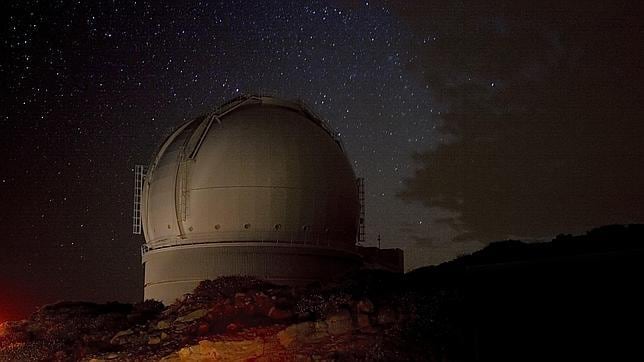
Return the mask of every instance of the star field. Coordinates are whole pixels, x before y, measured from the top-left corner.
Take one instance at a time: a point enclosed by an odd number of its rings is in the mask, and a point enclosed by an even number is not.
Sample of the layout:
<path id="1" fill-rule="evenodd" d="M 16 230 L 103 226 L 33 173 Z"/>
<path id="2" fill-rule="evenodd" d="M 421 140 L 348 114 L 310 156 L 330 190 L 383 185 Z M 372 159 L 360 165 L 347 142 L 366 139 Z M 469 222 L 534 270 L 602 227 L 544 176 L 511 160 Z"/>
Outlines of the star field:
<path id="1" fill-rule="evenodd" d="M 4 278 L 37 287 L 38 302 L 59 299 L 109 299 L 132 300 L 140 296 L 141 274 L 139 247 L 143 238 L 131 235 L 132 166 L 147 162 L 158 143 L 173 127 L 241 93 L 266 93 L 303 101 L 332 124 L 344 142 L 358 175 L 367 178 L 367 244 L 374 245 L 380 233 L 383 246 L 404 246 L 407 241 L 400 237 L 398 227 L 414 213 L 414 224 L 421 225 L 425 208 L 405 205 L 395 197 L 404 176 L 410 175 L 410 153 L 428 148 L 438 140 L 437 127 L 439 107 L 433 104 L 427 84 L 411 69 L 418 60 L 412 49 L 417 46 L 430 46 L 431 40 L 415 37 L 383 4 L 283 1 L 180 2 L 162 5 L 147 1 L 65 2 L 28 1 L 10 4 L 3 32 L 3 105 L 2 109 L 3 153 L 8 156 L 2 176 L 3 195 L 10 208 L 3 211 L 2 224 L 10 224 L 3 241 Z"/>

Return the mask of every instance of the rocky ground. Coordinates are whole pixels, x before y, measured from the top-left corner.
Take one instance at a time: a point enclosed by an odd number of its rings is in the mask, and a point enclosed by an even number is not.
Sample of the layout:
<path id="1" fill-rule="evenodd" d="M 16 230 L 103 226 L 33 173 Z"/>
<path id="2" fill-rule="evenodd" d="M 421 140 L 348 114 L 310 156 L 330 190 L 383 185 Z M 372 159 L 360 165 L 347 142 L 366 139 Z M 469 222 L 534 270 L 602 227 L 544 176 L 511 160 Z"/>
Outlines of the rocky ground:
<path id="1" fill-rule="evenodd" d="M 581 236 L 561 235 L 548 243 L 498 242 L 474 253 L 434 267 L 421 268 L 403 275 L 373 270 L 362 270 L 330 283 L 296 288 L 278 286 L 252 278 L 228 277 L 203 282 L 191 293 L 167 307 L 152 300 L 133 305 L 114 303 L 103 305 L 65 302 L 43 307 L 26 320 L 0 324 L 0 361 L 156 361 L 319 361 L 365 360 L 370 361 L 412 360 L 423 361 L 631 360 L 632 351 L 641 355 L 639 334 L 630 332 L 642 324 L 641 276 L 644 272 L 644 225 L 613 225 L 592 230 Z"/>
<path id="2" fill-rule="evenodd" d="M 104 305 L 65 302 L 43 307 L 29 319 L 0 325 L 0 360 L 17 361 L 49 360 L 118 361 L 216 361 L 351 360 L 432 360 L 457 359 L 459 331 L 447 307 L 459 304 L 455 290 L 436 288 L 409 288 L 404 276 L 385 272 L 363 270 L 333 283 L 296 288 L 276 286 L 256 279 L 243 277 L 228 277 L 202 282 L 194 292 L 166 307 L 157 302 L 149 301 L 133 305 L 113 303 Z"/>

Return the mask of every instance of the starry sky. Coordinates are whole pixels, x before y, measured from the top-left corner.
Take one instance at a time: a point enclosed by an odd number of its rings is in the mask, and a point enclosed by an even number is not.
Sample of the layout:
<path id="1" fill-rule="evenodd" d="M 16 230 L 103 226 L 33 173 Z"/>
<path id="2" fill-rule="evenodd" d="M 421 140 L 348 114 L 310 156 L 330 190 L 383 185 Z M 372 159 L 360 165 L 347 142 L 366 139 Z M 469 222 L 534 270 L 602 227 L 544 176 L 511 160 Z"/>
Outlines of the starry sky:
<path id="1" fill-rule="evenodd" d="M 5 157 L 0 167 L 1 223 L 3 230 L 0 249 L 0 320 L 21 317 L 38 305 L 58 300 L 135 301 L 142 297 L 141 236 L 132 235 L 133 165 L 147 163 L 159 142 L 178 124 L 208 111 L 238 94 L 261 93 L 302 100 L 330 123 L 342 139 L 358 176 L 366 178 L 367 245 L 377 245 L 406 248 L 407 268 L 440 262 L 482 247 L 487 242 L 511 237 L 542 238 L 610 223 L 644 222 L 643 128 L 641 52 L 643 32 L 637 2 L 590 1 L 581 8 L 556 2 L 490 1 L 275 1 L 15 1 L 3 2 L 0 45 L 0 150 Z"/>

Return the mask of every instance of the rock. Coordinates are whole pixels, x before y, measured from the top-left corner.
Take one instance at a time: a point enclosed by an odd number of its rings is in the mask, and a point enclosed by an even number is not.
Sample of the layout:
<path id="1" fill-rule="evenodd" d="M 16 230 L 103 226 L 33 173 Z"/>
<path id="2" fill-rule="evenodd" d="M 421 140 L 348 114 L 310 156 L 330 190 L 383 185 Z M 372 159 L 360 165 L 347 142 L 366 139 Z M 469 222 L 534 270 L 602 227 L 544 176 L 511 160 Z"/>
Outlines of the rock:
<path id="1" fill-rule="evenodd" d="M 170 354 L 163 357 L 158 361 L 162 362 L 180 362 L 181 360 L 180 356 L 179 356 L 178 352 L 177 352 Z"/>
<path id="2" fill-rule="evenodd" d="M 295 357 L 295 362 L 309 362 L 313 360 L 307 355 L 303 354 L 296 354 Z"/>
<path id="3" fill-rule="evenodd" d="M 384 324 L 382 325 L 391 324 L 395 322 L 396 322 L 397 318 L 395 311 L 390 308 L 384 307 L 379 310 L 377 316 L 377 320 L 378 324 Z"/>
<path id="4" fill-rule="evenodd" d="M 161 359 L 163 361 L 171 362 L 188 361 L 246 361 L 255 359 L 263 354 L 263 341 L 258 338 L 253 340 L 216 342 L 207 340 L 201 341 L 196 345 L 185 347 L 178 351 Z"/>
<path id="5" fill-rule="evenodd" d="M 287 347 L 296 342 L 299 343 L 318 343 L 326 339 L 329 335 L 327 330 L 328 328 L 327 324 L 323 321 L 319 321 L 317 322 L 306 322 L 294 324 L 279 332 L 277 335 L 279 341 L 282 346 Z"/>
<path id="6" fill-rule="evenodd" d="M 119 358 L 119 357 L 118 353 L 111 353 L 101 359 L 96 358 L 92 358 L 87 362 L 101 362 L 110 361 Z M 62 359 L 57 359 L 56 360 L 57 356 L 54 356 L 54 361 L 63 361 L 67 359 L 63 356 Z"/>
<path id="7" fill-rule="evenodd" d="M 29 334 L 32 335 L 38 335 L 42 334 L 44 330 L 43 326 L 42 326 L 35 324 L 27 324 L 24 330 Z"/>
<path id="8" fill-rule="evenodd" d="M 173 331 L 176 333 L 183 333 L 188 327 L 184 324 L 177 324 L 173 326 Z"/>
<path id="9" fill-rule="evenodd" d="M 363 299 L 365 300 L 360 300 L 357 305 L 357 311 L 360 313 L 364 313 L 369 314 L 374 312 L 374 307 L 373 303 L 369 300 L 367 299 Z"/>
<path id="10" fill-rule="evenodd" d="M 234 305 L 230 304 L 225 304 L 222 309 L 221 312 L 221 316 L 224 317 L 231 317 L 235 316 L 236 312 Z"/>
<path id="11" fill-rule="evenodd" d="M 198 327 L 197 332 L 199 335 L 204 335 L 208 333 L 209 331 L 209 325 L 205 323 L 201 323 Z"/>
<path id="12" fill-rule="evenodd" d="M 312 322 L 303 323 L 292 325 L 281 331 L 277 335 L 279 341 L 282 346 L 287 347 L 294 343 L 297 339 L 298 334 L 297 327 L 299 325 L 303 325 Z"/>
<path id="13" fill-rule="evenodd" d="M 328 333 L 332 335 L 336 335 L 345 334 L 350 332 L 352 328 L 352 322 L 351 315 L 348 311 L 344 310 L 345 311 L 338 312 L 331 315 L 325 320 L 328 326 Z"/>
<path id="14" fill-rule="evenodd" d="M 9 321 L 1 323 L 0 324 L 0 338 L 4 337 L 10 334 L 11 331 L 12 333 L 12 325 L 16 323 L 14 322 Z"/>
<path id="15" fill-rule="evenodd" d="M 258 313 L 255 305 L 251 302 L 248 303 L 243 305 L 242 310 L 242 312 L 248 316 L 252 316 Z"/>
<path id="16" fill-rule="evenodd" d="M 210 322 L 217 320 L 218 316 L 217 312 L 212 310 L 206 314 L 205 319 Z"/>
<path id="17" fill-rule="evenodd" d="M 238 292 L 234 296 L 234 300 L 235 304 L 241 304 L 245 302 L 246 300 L 246 295 L 247 294 Z"/>
<path id="18" fill-rule="evenodd" d="M 266 315 L 272 319 L 279 320 L 281 320 L 291 318 L 293 314 L 289 311 L 280 309 L 275 307 L 271 307 Z"/>
<path id="19" fill-rule="evenodd" d="M 22 324 L 10 323 L 0 324 L 0 361 L 25 360 L 89 360 L 94 357 L 101 362 L 159 360 L 174 361 L 243 360 L 247 361 L 316 360 L 422 360 L 422 358 L 407 358 L 406 343 L 398 343 L 400 334 L 407 330 L 406 315 L 417 318 L 416 300 L 396 296 L 376 303 L 363 296 L 353 299 L 356 294 L 339 293 L 331 289 L 289 289 L 281 287 L 273 290 L 233 290 L 224 294 L 218 292 L 211 298 L 200 296 L 189 298 L 185 303 L 168 306 L 165 311 L 135 322 L 125 318 L 132 312 L 126 308 L 118 312 L 104 314 L 93 312 L 53 311 Z M 296 319 L 295 314 L 307 313 L 303 319 Z M 401 328 L 388 328 L 378 324 L 394 325 Z M 9 346 L 12 350 L 2 351 L 3 346 Z M 107 312 L 113 307 L 103 307 Z"/>
<path id="20" fill-rule="evenodd" d="M 161 338 L 157 336 L 150 336 L 147 343 L 149 345 L 156 345 L 160 343 L 161 343 Z"/>
<path id="21" fill-rule="evenodd" d="M 266 314 L 267 314 L 274 305 L 274 301 L 264 293 L 259 292 L 254 295 L 256 307 L 261 313 Z"/>
<path id="22" fill-rule="evenodd" d="M 171 328 L 170 327 L 170 323 L 164 320 L 161 320 L 156 324 L 155 329 L 159 330 L 163 330 Z"/>
<path id="23" fill-rule="evenodd" d="M 181 304 L 187 301 L 187 300 L 190 296 L 190 294 L 188 293 L 186 293 L 181 296 L 176 298 L 174 304 Z"/>
<path id="24" fill-rule="evenodd" d="M 175 322 L 190 322 L 199 319 L 203 317 L 208 313 L 208 309 L 198 309 L 186 315 L 181 316 L 176 319 Z"/>
<path id="25" fill-rule="evenodd" d="M 318 333 L 327 333 L 328 331 L 328 325 L 325 321 L 319 320 L 321 321 L 316 321 L 314 324 L 315 331 Z"/>
<path id="26" fill-rule="evenodd" d="M 131 328 L 127 330 L 120 331 L 115 335 L 114 335 L 110 341 L 111 344 L 123 344 L 126 340 L 122 337 L 128 336 L 133 334 L 134 332 Z"/>
<path id="27" fill-rule="evenodd" d="M 361 313 L 357 315 L 357 322 L 358 328 L 363 329 L 371 327 L 369 316 L 367 314 L 363 314 Z"/>

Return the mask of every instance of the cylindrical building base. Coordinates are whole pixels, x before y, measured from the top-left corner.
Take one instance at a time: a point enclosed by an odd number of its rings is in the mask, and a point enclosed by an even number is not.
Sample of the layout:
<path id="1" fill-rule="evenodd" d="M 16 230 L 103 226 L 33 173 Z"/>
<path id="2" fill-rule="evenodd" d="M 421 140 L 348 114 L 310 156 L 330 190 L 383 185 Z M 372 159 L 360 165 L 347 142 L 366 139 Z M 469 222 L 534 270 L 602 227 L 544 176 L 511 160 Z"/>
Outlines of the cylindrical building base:
<path id="1" fill-rule="evenodd" d="M 253 276 L 279 284 L 300 285 L 315 281 L 324 281 L 359 267 L 360 263 L 359 255 L 351 252 L 315 246 L 272 243 L 206 243 L 202 244 L 174 246 L 148 251 L 143 258 L 145 273 L 144 298 L 158 300 L 168 305 L 184 294 L 193 291 L 200 281 L 224 276 L 237 275 Z"/>

